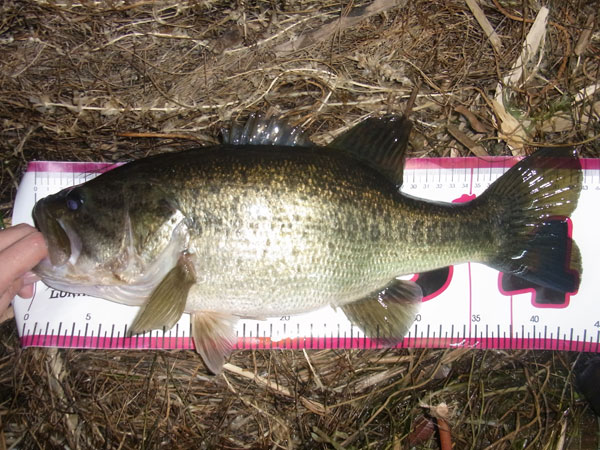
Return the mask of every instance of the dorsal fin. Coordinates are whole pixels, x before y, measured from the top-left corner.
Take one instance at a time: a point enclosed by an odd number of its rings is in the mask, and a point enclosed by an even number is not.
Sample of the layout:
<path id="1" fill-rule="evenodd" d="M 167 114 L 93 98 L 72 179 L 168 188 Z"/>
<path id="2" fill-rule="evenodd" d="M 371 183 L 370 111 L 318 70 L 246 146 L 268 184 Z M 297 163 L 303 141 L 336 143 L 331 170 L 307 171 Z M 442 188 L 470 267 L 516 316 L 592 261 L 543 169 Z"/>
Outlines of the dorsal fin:
<path id="1" fill-rule="evenodd" d="M 388 115 L 383 117 L 367 119 L 350 129 L 332 141 L 328 147 L 344 151 L 375 168 L 398 186 L 402 185 L 404 166 L 404 159 L 412 124 L 409 119 L 403 116 Z"/>
<path id="2" fill-rule="evenodd" d="M 304 131 L 299 127 L 293 127 L 283 120 L 273 117 L 269 119 L 259 114 L 252 113 L 245 124 L 240 124 L 234 123 L 230 129 L 225 129 L 221 130 L 223 144 L 242 145 L 270 145 L 310 147 L 314 146 Z"/>

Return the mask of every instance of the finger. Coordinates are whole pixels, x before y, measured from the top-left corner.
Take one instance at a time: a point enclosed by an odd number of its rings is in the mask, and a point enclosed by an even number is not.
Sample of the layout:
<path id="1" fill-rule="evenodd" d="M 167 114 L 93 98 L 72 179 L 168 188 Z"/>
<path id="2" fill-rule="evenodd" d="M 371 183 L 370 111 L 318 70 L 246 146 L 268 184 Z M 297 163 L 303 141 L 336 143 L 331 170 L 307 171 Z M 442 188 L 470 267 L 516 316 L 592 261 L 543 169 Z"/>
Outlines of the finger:
<path id="1" fill-rule="evenodd" d="M 0 292 L 4 291 L 14 280 L 23 276 L 26 272 L 30 270 L 40 261 L 47 256 L 47 248 L 42 234 L 36 231 L 27 235 L 0 252 Z"/>
<path id="2" fill-rule="evenodd" d="M 33 296 L 34 288 L 35 283 L 41 279 L 38 276 L 31 272 L 27 272 L 24 276 L 16 280 L 13 284 L 19 283 L 15 289 L 18 290 L 18 295 L 22 298 L 30 298 Z"/>
<path id="3" fill-rule="evenodd" d="M 34 273 L 30 271 L 28 271 L 22 277 L 24 286 L 25 285 L 31 285 L 42 279 Z"/>
<path id="4" fill-rule="evenodd" d="M 11 303 L 13 297 L 10 297 L 8 293 L 4 293 L 4 294 L 0 296 L 0 314 L 6 310 L 10 304 L 10 301 Z"/>
<path id="5" fill-rule="evenodd" d="M 0 231 L 0 252 L 17 241 L 28 235 L 37 231 L 35 228 L 27 224 L 19 224 Z"/>
<path id="6" fill-rule="evenodd" d="M 25 299 L 30 298 L 33 296 L 34 286 L 33 284 L 26 284 L 17 292 L 20 297 Z"/>
<path id="7" fill-rule="evenodd" d="M 0 315 L 0 323 L 2 323 L 6 321 L 14 318 L 14 310 L 9 304 L 8 308 L 3 311 Z"/>
<path id="8" fill-rule="evenodd" d="M 4 291 L 0 297 L 0 314 L 7 308 L 15 296 L 18 291 L 23 288 L 22 280 L 16 280 L 15 282 L 11 283 L 5 291 Z"/>

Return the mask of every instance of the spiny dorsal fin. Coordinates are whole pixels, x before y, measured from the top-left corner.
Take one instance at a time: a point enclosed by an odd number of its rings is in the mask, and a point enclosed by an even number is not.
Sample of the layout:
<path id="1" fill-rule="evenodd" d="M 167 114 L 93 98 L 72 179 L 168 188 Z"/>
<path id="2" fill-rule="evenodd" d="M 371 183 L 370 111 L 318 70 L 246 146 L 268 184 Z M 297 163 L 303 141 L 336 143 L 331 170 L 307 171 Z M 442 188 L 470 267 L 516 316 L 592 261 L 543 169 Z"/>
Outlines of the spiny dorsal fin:
<path id="1" fill-rule="evenodd" d="M 379 292 L 374 293 L 358 301 L 342 306 L 341 308 L 349 320 L 371 338 L 377 338 L 379 342 L 387 346 L 392 346 L 401 341 L 413 322 L 423 297 L 421 288 L 415 282 L 395 279 L 389 285 Z"/>
<path id="2" fill-rule="evenodd" d="M 330 143 L 328 147 L 345 151 L 376 169 L 383 174 L 391 181 L 398 186 L 402 186 L 405 154 L 412 125 L 409 119 L 403 116 L 388 115 L 380 118 L 369 118 L 350 129 Z"/>
<path id="3" fill-rule="evenodd" d="M 242 125 L 234 123 L 230 129 L 224 129 L 221 131 L 223 143 L 235 145 L 268 145 L 291 146 L 310 147 L 314 145 L 303 130 L 299 127 L 294 127 L 285 122 L 284 120 L 272 117 L 270 119 L 258 114 L 254 113 L 249 116 L 246 123 Z"/>
<path id="4" fill-rule="evenodd" d="M 190 287 L 195 283 L 195 273 L 192 263 L 185 254 L 180 257 L 178 262 L 163 279 L 154 290 L 145 305 L 139 311 L 130 328 L 130 332 L 133 334 L 144 332 L 163 327 L 170 330 L 180 318 L 185 308 Z"/>

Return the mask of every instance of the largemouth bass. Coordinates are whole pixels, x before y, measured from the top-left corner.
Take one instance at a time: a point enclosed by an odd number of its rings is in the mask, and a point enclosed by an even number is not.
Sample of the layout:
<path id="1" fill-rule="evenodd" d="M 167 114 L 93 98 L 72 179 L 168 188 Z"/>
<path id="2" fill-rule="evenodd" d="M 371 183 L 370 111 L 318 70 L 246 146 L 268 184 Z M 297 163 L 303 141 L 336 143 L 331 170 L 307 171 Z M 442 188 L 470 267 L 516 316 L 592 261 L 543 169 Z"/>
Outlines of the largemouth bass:
<path id="1" fill-rule="evenodd" d="M 426 201 L 401 193 L 404 156 L 412 123 L 402 117 L 369 118 L 324 147 L 313 146 L 299 130 L 279 122 L 253 117 L 245 127 L 233 127 L 222 145 L 149 157 L 123 165 L 83 184 L 39 200 L 32 214 L 49 247 L 49 257 L 34 269 L 46 284 L 57 289 L 95 296 L 141 308 L 129 331 L 135 333 L 174 325 L 185 311 L 191 315 L 194 344 L 210 370 L 218 374 L 235 343 L 235 323 L 239 317 L 258 318 L 301 313 L 330 305 L 342 309 L 349 319 L 366 333 L 391 345 L 401 340 L 412 323 L 423 294 L 416 282 L 397 279 L 402 275 L 427 271 L 469 261 L 478 262 L 562 292 L 574 292 L 578 288 L 581 269 L 578 247 L 569 241 L 570 261 L 564 261 L 565 237 L 554 234 L 548 220 L 554 217 L 567 218 L 576 207 L 583 177 L 576 152 L 571 149 L 542 149 L 514 166 L 472 202 L 450 204 Z"/>

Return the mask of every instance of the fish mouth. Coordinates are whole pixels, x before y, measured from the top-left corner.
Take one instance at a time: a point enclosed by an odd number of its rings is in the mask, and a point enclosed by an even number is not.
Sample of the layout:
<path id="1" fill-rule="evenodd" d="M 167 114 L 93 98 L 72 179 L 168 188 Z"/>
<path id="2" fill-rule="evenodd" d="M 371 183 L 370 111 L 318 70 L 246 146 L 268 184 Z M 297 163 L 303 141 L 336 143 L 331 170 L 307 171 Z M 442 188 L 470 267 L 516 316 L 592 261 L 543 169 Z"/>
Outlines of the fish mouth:
<path id="1" fill-rule="evenodd" d="M 53 216 L 45 205 L 43 200 L 39 200 L 35 205 L 32 213 L 35 225 L 43 235 L 48 247 L 49 258 L 52 265 L 56 267 L 65 265 L 68 262 L 72 264 L 76 263 L 81 251 L 82 245 L 81 240 L 76 232 L 64 221 Z"/>

